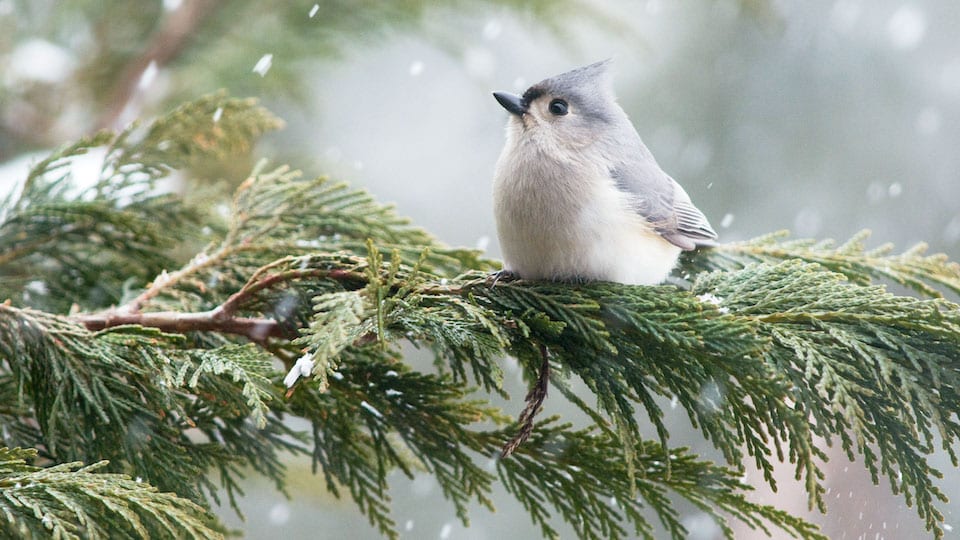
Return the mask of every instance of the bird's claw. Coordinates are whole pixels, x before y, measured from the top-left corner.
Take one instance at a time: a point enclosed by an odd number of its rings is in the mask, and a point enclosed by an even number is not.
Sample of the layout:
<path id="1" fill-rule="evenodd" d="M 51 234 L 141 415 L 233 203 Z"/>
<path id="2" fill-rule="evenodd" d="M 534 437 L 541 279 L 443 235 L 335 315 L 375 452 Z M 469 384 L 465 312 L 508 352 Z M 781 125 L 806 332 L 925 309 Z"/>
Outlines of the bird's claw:
<path id="1" fill-rule="evenodd" d="M 487 279 L 487 283 L 489 287 L 494 287 L 502 280 L 507 282 L 512 281 L 519 280 L 520 276 L 514 272 L 506 270 L 499 270 L 501 271 L 492 272 Z"/>

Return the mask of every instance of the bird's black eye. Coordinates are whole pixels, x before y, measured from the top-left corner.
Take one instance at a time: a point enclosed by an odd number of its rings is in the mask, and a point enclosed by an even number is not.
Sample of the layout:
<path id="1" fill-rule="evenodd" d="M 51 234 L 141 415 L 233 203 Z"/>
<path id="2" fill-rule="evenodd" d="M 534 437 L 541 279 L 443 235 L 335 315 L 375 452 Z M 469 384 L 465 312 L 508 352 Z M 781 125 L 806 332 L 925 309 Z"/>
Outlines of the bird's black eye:
<path id="1" fill-rule="evenodd" d="M 568 105 L 566 101 L 562 99 L 553 99 L 550 103 L 548 107 L 549 110 L 553 115 L 560 116 L 566 115 L 568 112 Z"/>

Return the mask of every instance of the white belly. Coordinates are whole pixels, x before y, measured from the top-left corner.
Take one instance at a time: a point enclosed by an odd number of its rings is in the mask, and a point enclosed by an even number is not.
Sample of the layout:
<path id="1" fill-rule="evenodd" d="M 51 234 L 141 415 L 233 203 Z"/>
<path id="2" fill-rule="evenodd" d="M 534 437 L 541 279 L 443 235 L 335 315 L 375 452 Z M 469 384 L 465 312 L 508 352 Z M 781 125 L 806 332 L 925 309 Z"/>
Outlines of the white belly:
<path id="1" fill-rule="evenodd" d="M 576 193 L 565 193 L 561 190 L 529 192 L 523 189 L 498 189 L 495 198 L 495 211 L 505 270 L 513 272 L 525 279 L 542 280 L 600 280 L 631 284 L 651 285 L 663 282 L 674 267 L 681 250 L 658 235 L 629 205 L 624 194 L 609 181 L 580 182 Z"/>

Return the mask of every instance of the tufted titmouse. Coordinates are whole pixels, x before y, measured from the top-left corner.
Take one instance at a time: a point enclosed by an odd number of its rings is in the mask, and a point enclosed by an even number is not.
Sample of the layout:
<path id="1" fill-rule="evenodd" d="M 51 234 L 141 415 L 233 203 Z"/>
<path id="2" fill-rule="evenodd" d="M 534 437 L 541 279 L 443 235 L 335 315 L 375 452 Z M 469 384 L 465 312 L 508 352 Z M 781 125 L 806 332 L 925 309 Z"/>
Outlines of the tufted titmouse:
<path id="1" fill-rule="evenodd" d="M 601 280 L 632 284 L 656 284 L 664 281 L 675 265 L 681 250 L 691 250 L 700 245 L 710 245 L 717 236 L 704 215 L 695 207 L 682 187 L 661 169 L 620 106 L 616 103 L 608 70 L 609 59 L 541 81 L 531 87 L 521 96 L 495 91 L 494 97 L 511 115 L 507 127 L 506 143 L 497 164 L 494 185 L 494 204 L 498 235 L 504 259 L 504 271 L 526 279 L 573 280 Z"/>

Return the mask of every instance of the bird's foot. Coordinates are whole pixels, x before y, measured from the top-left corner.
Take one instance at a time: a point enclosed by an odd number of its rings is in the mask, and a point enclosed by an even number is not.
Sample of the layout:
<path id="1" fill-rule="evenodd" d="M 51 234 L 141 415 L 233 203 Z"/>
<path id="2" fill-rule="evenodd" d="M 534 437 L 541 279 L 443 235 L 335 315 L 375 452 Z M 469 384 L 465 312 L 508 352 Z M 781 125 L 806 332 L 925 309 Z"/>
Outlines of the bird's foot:
<path id="1" fill-rule="evenodd" d="M 520 276 L 514 272 L 506 270 L 500 270 L 490 274 L 487 279 L 487 285 L 490 287 L 495 287 L 501 280 L 506 282 L 519 280 Z"/>

